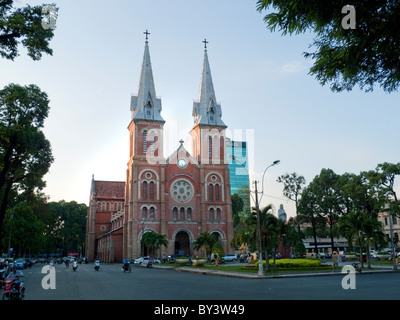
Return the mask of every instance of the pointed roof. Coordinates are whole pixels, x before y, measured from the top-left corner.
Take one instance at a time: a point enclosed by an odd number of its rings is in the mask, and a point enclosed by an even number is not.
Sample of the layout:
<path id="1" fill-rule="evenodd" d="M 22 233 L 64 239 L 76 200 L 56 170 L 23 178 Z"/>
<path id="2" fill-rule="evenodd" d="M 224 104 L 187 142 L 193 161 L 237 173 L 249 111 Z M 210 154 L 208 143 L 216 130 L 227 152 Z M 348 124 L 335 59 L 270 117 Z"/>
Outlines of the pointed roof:
<path id="1" fill-rule="evenodd" d="M 182 140 L 178 142 L 180 142 L 180 146 L 166 159 L 166 163 L 169 164 L 177 164 L 179 159 L 183 159 L 186 160 L 187 163 L 194 164 L 198 165 L 198 164 L 197 160 L 190 155 L 190 154 L 183 145 L 184 141 Z"/>
<path id="2" fill-rule="evenodd" d="M 149 49 L 147 38 L 146 39 L 139 85 L 138 92 L 137 96 L 131 96 L 131 103 L 132 119 L 142 119 L 164 121 L 160 113 L 162 109 L 161 104 L 161 99 L 156 98 L 156 94 Z"/>
<path id="3" fill-rule="evenodd" d="M 206 47 L 205 46 L 204 54 L 203 67 L 201 77 L 199 94 L 198 101 L 193 103 L 193 108 L 194 126 L 201 124 L 208 125 L 218 126 L 222 126 L 226 127 L 225 123 L 222 120 L 222 110 L 220 104 L 217 103 L 214 87 L 212 79 L 209 61 Z"/>

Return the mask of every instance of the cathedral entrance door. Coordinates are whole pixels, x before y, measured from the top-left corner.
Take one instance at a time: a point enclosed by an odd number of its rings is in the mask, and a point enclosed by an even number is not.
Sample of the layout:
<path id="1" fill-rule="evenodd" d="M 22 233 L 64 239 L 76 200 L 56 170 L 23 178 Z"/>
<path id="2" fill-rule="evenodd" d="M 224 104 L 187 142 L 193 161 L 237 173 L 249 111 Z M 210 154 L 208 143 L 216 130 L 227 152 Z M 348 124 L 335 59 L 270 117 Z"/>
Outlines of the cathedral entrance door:
<path id="1" fill-rule="evenodd" d="M 188 233 L 184 231 L 181 231 L 177 233 L 175 239 L 175 254 L 190 255 L 190 242 Z"/>

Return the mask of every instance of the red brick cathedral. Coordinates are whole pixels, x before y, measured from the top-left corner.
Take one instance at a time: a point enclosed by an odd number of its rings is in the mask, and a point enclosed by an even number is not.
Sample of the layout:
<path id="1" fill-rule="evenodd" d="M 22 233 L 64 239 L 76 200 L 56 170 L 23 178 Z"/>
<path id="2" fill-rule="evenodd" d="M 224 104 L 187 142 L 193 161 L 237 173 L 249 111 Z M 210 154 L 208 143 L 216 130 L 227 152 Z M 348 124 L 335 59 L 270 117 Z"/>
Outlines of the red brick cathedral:
<path id="1" fill-rule="evenodd" d="M 87 224 L 86 255 L 90 261 L 97 257 L 106 262 L 120 261 L 125 257 L 132 259 L 149 253 L 141 240 L 144 233 L 154 231 L 167 237 L 168 247 L 162 247 L 155 255 L 183 254 L 188 255 L 205 255 L 204 251 L 198 252 L 193 248 L 193 243 L 201 233 L 207 232 L 215 235 L 227 254 L 234 250 L 229 246 L 233 236 L 233 229 L 229 172 L 225 152 L 225 132 L 227 127 L 222 120 L 221 106 L 217 103 L 212 80 L 205 41 L 204 59 L 198 101 L 193 103 L 193 112 L 194 124 L 190 132 L 191 140 L 191 155 L 186 148 L 183 141 L 175 152 L 165 159 L 163 152 L 163 127 L 165 122 L 161 115 L 162 108 L 161 101 L 156 95 L 146 31 L 146 39 L 141 73 L 137 96 L 131 96 L 131 117 L 129 125 L 129 158 L 125 182 L 97 181 L 92 178 Z"/>

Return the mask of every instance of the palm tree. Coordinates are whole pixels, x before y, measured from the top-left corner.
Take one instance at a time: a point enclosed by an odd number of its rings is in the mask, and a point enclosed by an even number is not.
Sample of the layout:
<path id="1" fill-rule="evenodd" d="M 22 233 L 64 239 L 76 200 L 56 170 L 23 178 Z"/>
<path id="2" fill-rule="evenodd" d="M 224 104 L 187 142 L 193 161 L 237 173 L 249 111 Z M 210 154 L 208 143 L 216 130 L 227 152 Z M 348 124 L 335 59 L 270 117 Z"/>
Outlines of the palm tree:
<path id="1" fill-rule="evenodd" d="M 158 250 L 163 246 L 167 247 L 168 245 L 168 241 L 166 237 L 166 235 L 161 235 L 154 231 L 150 231 L 143 234 L 142 240 L 150 252 L 154 253 Z"/>
<path id="2" fill-rule="evenodd" d="M 206 252 L 206 256 L 208 257 L 211 253 L 211 249 L 216 242 L 216 240 L 215 236 L 207 232 L 204 232 L 199 235 L 199 236 L 193 243 L 193 247 L 195 250 L 199 250 L 202 248 L 204 248 Z"/>
<path id="3" fill-rule="evenodd" d="M 370 262 L 368 256 L 369 239 L 378 238 L 382 238 L 383 234 L 382 230 L 382 226 L 380 222 L 366 214 L 360 210 L 353 210 L 345 215 L 340 217 L 338 222 L 339 228 L 339 232 L 345 236 L 349 243 L 355 240 L 359 246 L 361 261 L 361 267 L 363 267 L 363 246 L 366 246 L 367 255 L 368 267 L 370 267 Z"/>
<path id="4" fill-rule="evenodd" d="M 259 214 L 260 220 L 261 237 L 263 245 L 265 251 L 266 269 L 267 272 L 270 271 L 268 250 L 274 249 L 276 245 L 276 239 L 280 237 L 277 234 L 277 230 L 278 220 L 273 214 L 269 213 L 273 208 L 271 204 L 260 210 Z M 254 222 L 256 225 L 256 215 L 257 213 L 256 208 L 253 208 L 251 222 Z M 256 228 L 253 228 L 253 235 L 256 239 L 257 235 Z M 259 249 L 262 250 L 262 248 Z"/>

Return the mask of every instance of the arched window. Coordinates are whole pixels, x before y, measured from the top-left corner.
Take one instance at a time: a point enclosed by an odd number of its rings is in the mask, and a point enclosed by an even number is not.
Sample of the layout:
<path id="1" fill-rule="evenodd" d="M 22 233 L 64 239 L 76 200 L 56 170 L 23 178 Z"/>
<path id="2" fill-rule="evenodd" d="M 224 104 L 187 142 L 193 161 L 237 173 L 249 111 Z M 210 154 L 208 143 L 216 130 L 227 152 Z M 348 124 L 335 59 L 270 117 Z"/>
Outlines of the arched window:
<path id="1" fill-rule="evenodd" d="M 155 209 L 154 207 L 150 207 L 150 214 L 149 219 L 152 221 L 154 221 L 155 217 Z"/>
<path id="2" fill-rule="evenodd" d="M 150 183 L 150 191 L 149 189 L 150 193 L 150 200 L 154 200 L 154 183 L 152 180 Z"/>
<path id="3" fill-rule="evenodd" d="M 212 208 L 210 208 L 209 213 L 209 219 L 210 221 L 214 221 L 214 217 L 215 219 L 214 214 L 214 209 Z"/>
<path id="4" fill-rule="evenodd" d="M 215 187 L 215 200 L 218 201 L 220 200 L 220 188 L 219 184 L 216 184 Z"/>
<path id="5" fill-rule="evenodd" d="M 221 209 L 219 208 L 217 208 L 216 219 L 216 221 L 221 221 Z"/>
<path id="6" fill-rule="evenodd" d="M 213 201 L 214 199 L 213 185 L 211 184 L 209 184 L 208 189 L 208 199 L 209 201 Z"/>
<path id="7" fill-rule="evenodd" d="M 185 210 L 182 206 L 180 209 L 180 220 L 185 220 Z"/>
<path id="8" fill-rule="evenodd" d="M 143 154 L 146 154 L 147 152 L 147 130 L 144 130 L 143 133 Z"/>
<path id="9" fill-rule="evenodd" d="M 208 156 L 210 160 L 212 157 L 212 138 L 210 135 L 208 138 Z"/>
<path id="10" fill-rule="evenodd" d="M 225 161 L 224 162 L 225 159 L 225 143 L 224 145 L 225 141 L 224 143 L 225 140 L 223 136 L 221 136 L 220 139 L 220 149 L 221 151 L 220 158 L 224 163 Z"/>
<path id="11" fill-rule="evenodd" d="M 142 194 L 143 192 L 142 197 L 143 200 L 147 200 L 147 181 L 145 181 L 144 180 L 143 185 Z"/>
<path id="12" fill-rule="evenodd" d="M 101 204 L 101 211 L 104 212 L 106 211 L 106 204 L 107 203 L 103 202 Z"/>
<path id="13" fill-rule="evenodd" d="M 147 207 L 143 207 L 142 210 L 142 220 L 147 220 Z"/>
<path id="14" fill-rule="evenodd" d="M 177 219 L 177 212 L 178 212 L 176 207 L 174 207 L 173 210 L 173 220 L 176 221 Z"/>
<path id="15" fill-rule="evenodd" d="M 192 218 L 192 208 L 189 207 L 187 210 L 187 219 L 189 222 Z"/>
<path id="16" fill-rule="evenodd" d="M 219 145 L 218 136 L 214 136 L 214 142 L 213 140 L 214 146 L 214 158 L 218 158 L 219 156 L 219 151 L 218 153 Z"/>
<path id="17" fill-rule="evenodd" d="M 153 130 L 151 130 L 150 133 L 150 147 L 151 155 L 154 155 L 155 149 L 155 135 Z"/>

